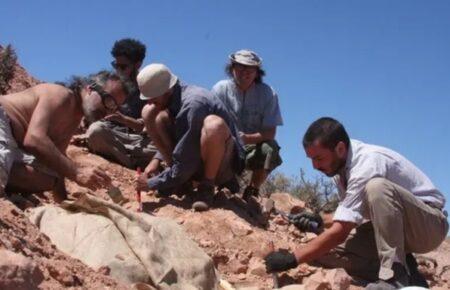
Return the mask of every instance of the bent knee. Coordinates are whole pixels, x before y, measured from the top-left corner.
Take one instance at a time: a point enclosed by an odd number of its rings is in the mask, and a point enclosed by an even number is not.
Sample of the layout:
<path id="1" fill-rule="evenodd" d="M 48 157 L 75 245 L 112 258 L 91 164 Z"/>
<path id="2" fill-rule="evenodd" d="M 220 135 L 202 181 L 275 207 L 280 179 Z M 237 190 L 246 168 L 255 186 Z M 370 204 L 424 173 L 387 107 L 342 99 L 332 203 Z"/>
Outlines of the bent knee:
<path id="1" fill-rule="evenodd" d="M 382 192 L 383 193 L 384 193 L 389 182 L 386 178 L 380 177 L 376 177 L 371 179 L 370 179 L 365 186 L 366 197 L 369 203 L 370 203 L 379 198 L 383 196 Z"/>
<path id="2" fill-rule="evenodd" d="M 89 142 L 90 141 L 91 141 L 98 138 L 102 136 L 106 133 L 107 129 L 103 123 L 104 122 L 98 121 L 93 123 L 87 128 L 86 134 Z"/>
<path id="3" fill-rule="evenodd" d="M 209 135 L 214 134 L 219 134 L 227 138 L 229 137 L 230 131 L 227 124 L 226 123 L 222 118 L 216 115 L 210 115 L 205 118 L 203 122 L 202 133 L 205 133 Z"/>
<path id="4" fill-rule="evenodd" d="M 159 111 L 154 104 L 148 104 L 144 106 L 142 110 L 141 115 L 144 121 L 145 122 L 149 122 L 156 119 L 156 117 L 159 112 Z"/>
<path id="5" fill-rule="evenodd" d="M 167 110 L 160 110 L 153 104 L 146 104 L 142 110 L 141 114 L 145 124 L 149 125 L 160 124 L 165 124 L 170 121 L 170 119 L 169 114 Z"/>

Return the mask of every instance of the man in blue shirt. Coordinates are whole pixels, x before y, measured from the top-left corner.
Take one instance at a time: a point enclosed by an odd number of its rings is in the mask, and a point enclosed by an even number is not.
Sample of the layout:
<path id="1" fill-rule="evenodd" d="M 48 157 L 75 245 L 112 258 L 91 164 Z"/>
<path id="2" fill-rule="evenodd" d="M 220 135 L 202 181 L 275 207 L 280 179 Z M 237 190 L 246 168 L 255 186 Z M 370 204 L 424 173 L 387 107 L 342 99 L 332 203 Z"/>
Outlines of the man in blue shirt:
<path id="1" fill-rule="evenodd" d="M 282 163 L 279 153 L 280 148 L 275 140 L 276 131 L 276 127 L 283 124 L 278 101 L 277 95 L 273 89 L 261 80 L 266 73 L 262 70 L 262 60 L 255 52 L 248 50 L 240 50 L 229 56 L 230 61 L 226 68 L 226 72 L 231 79 L 219 81 L 213 88 L 212 91 L 225 105 L 230 112 L 236 122 L 242 142 L 245 144 L 246 156 L 246 168 L 252 171 L 251 183 L 246 187 L 243 198 L 248 201 L 253 196 L 258 196 L 260 187 L 271 171 Z"/>
<path id="2" fill-rule="evenodd" d="M 243 167 L 244 153 L 234 122 L 222 103 L 207 90 L 199 87 L 180 83 L 177 77 L 163 64 L 152 64 L 145 67 L 137 76 L 137 80 L 141 93 L 141 99 L 147 100 L 148 104 L 143 108 L 142 115 L 147 131 L 157 147 L 158 152 L 147 167 L 143 176 L 137 180 L 137 190 L 157 190 L 162 195 L 169 195 L 176 192 L 184 183 L 192 179 L 198 180 L 200 183 L 197 189 L 197 200 L 193 205 L 193 210 L 207 210 L 212 199 L 215 185 L 222 185 L 233 179 L 235 173 L 240 173 Z M 168 167 L 162 172 L 158 174 L 161 161 L 165 162 Z"/>

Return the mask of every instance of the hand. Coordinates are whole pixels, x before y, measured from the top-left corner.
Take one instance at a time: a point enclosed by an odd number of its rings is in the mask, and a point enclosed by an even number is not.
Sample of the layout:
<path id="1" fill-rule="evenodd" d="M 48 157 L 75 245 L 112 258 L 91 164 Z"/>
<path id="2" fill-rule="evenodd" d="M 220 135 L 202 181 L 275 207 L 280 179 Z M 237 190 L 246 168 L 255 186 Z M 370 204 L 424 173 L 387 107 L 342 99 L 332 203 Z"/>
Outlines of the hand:
<path id="1" fill-rule="evenodd" d="M 298 265 L 295 255 L 286 250 L 282 249 L 277 251 L 272 252 L 269 254 L 264 258 L 267 272 L 276 272 L 285 271 L 289 269 L 294 268 Z"/>
<path id="2" fill-rule="evenodd" d="M 126 118 L 123 114 L 118 111 L 114 113 L 106 116 L 105 115 L 104 120 L 112 121 L 117 122 L 122 124 L 125 123 L 125 118 Z"/>
<path id="3" fill-rule="evenodd" d="M 322 228 L 323 224 L 323 220 L 320 215 L 315 213 L 309 212 L 300 212 L 302 213 L 291 215 L 289 217 L 289 221 L 297 227 L 300 231 L 307 232 L 312 232 L 316 233 Z"/>
<path id="4" fill-rule="evenodd" d="M 144 171 L 144 175 L 147 177 L 151 177 L 157 174 L 160 170 L 160 160 L 158 159 L 152 159 L 147 166 Z"/>
<path id="5" fill-rule="evenodd" d="M 74 181 L 80 185 L 88 188 L 92 190 L 100 189 L 100 188 L 109 186 L 111 184 L 111 180 L 109 176 L 104 171 L 97 167 L 86 167 L 77 169 L 77 172 Z"/>
<path id="6" fill-rule="evenodd" d="M 148 182 L 147 184 L 148 179 L 146 175 L 144 174 L 142 174 L 138 176 L 136 180 L 136 190 L 139 191 L 149 191 Z"/>

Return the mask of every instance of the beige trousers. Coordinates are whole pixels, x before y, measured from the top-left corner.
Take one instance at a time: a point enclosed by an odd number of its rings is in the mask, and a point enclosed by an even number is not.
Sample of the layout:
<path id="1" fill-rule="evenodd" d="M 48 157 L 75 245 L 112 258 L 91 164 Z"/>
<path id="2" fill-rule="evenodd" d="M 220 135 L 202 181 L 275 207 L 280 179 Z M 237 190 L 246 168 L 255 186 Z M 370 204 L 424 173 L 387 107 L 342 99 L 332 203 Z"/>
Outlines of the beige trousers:
<path id="1" fill-rule="evenodd" d="M 413 194 L 402 187 L 384 178 L 373 178 L 367 184 L 365 188 L 366 201 L 370 222 L 361 225 L 352 232 L 344 243 L 328 254 L 317 260 L 320 265 L 333 268 L 342 267 L 351 275 L 357 276 L 369 281 L 380 279 L 387 280 L 393 276 L 392 263 L 398 262 L 406 266 L 405 257 L 407 253 L 425 253 L 436 249 L 446 237 L 449 227 L 446 215 L 439 209 L 431 206 L 416 198 Z"/>

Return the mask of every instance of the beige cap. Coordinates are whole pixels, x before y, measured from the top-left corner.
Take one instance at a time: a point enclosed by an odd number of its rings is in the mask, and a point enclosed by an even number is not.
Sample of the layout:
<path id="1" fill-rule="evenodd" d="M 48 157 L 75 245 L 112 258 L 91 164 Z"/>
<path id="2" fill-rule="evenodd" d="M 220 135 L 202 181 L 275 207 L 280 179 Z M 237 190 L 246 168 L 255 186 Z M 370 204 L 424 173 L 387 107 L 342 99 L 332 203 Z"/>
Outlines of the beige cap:
<path id="1" fill-rule="evenodd" d="M 164 94 L 176 84 L 178 79 L 174 74 L 172 74 L 168 67 L 163 64 L 154 63 L 146 66 L 141 70 L 137 76 L 137 81 L 141 94 L 139 99 L 147 100 L 161 96 Z"/>
<path id="2" fill-rule="evenodd" d="M 262 59 L 253 51 L 245 49 L 236 52 L 230 55 L 229 57 L 232 62 L 241 64 L 249 66 L 255 66 L 260 67 L 262 63 Z"/>

